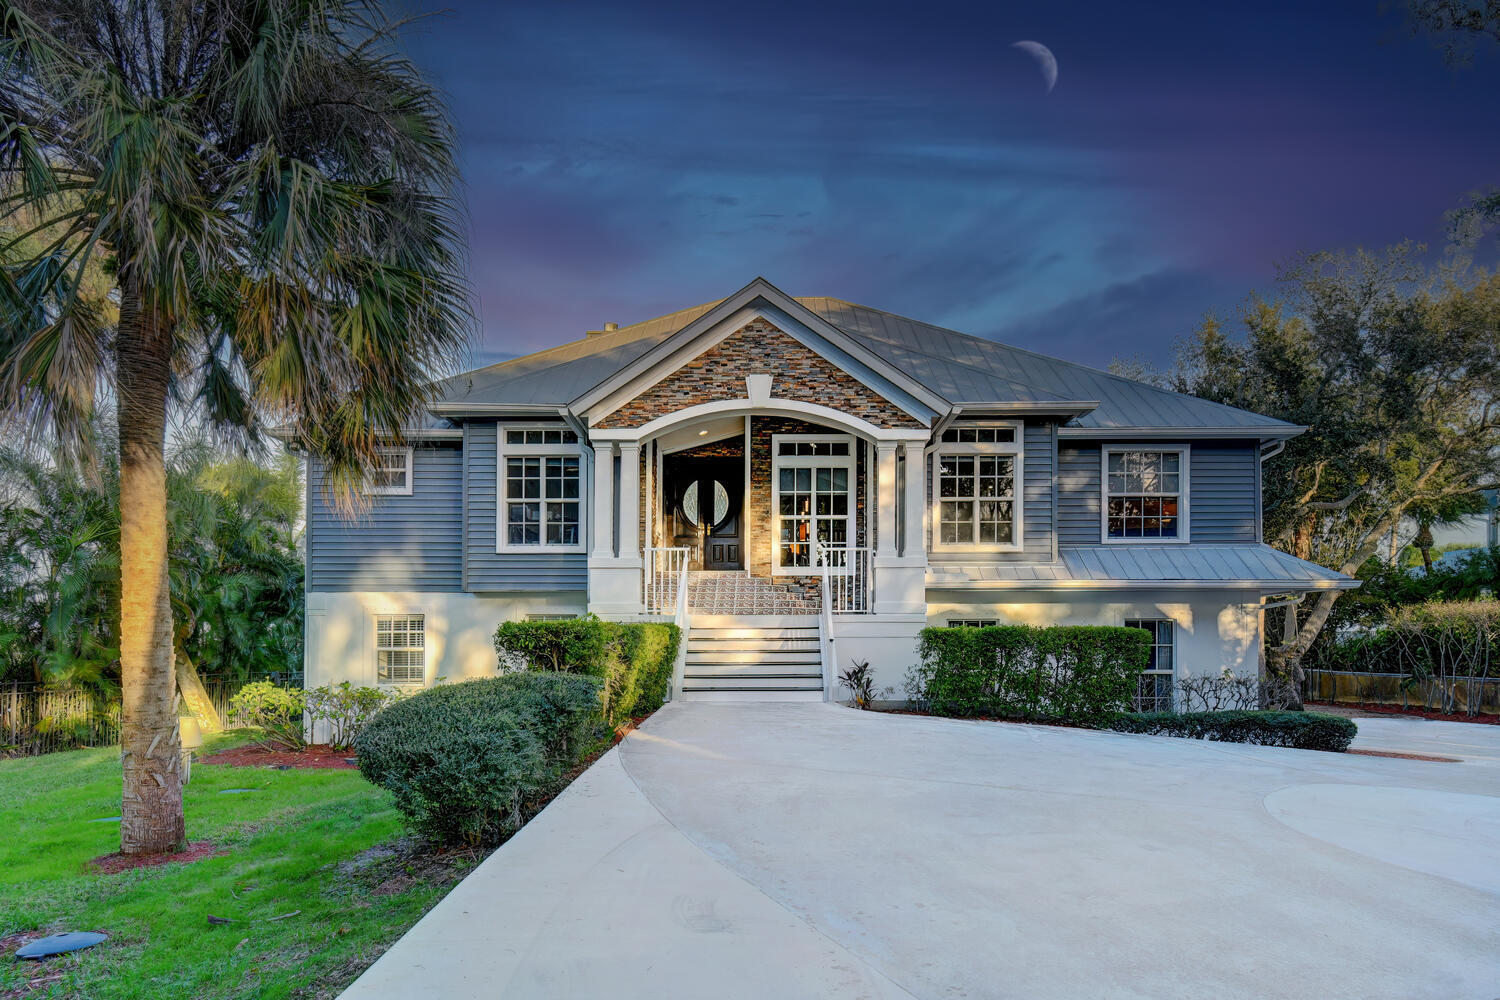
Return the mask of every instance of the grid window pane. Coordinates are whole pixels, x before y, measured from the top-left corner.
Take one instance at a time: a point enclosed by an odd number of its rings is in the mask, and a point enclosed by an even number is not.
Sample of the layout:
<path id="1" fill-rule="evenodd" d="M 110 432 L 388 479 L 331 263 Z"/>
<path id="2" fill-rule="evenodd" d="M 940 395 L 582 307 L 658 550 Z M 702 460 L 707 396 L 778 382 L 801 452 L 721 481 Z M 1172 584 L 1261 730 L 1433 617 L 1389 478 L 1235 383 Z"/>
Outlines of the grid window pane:
<path id="1" fill-rule="evenodd" d="M 403 616 L 376 616 L 376 650 L 377 682 L 382 683 L 421 683 L 425 678 L 425 632 L 424 615 L 407 615 Z"/>
<path id="2" fill-rule="evenodd" d="M 1180 523 L 1181 454 L 1174 451 L 1129 451 L 1109 453 L 1106 463 L 1106 529 L 1109 538 L 1142 539 L 1169 539 L 1179 537 Z"/>
<path id="3" fill-rule="evenodd" d="M 513 456 L 506 459 L 506 538 L 509 545 L 575 545 L 581 544 L 581 464 L 578 456 Z M 559 435 L 572 432 L 550 431 L 511 431 L 516 435 Z M 553 440 L 544 440 L 538 443 L 561 443 Z"/>
<path id="4" fill-rule="evenodd" d="M 1015 460 L 1014 456 L 966 455 L 939 455 L 938 470 L 939 516 L 938 539 L 943 544 L 1011 544 L 1015 541 L 1014 504 L 1015 482 Z"/>
<path id="5" fill-rule="evenodd" d="M 1139 628 L 1148 632 L 1152 638 L 1147 668 L 1140 676 L 1134 707 L 1136 711 L 1170 711 L 1172 707 L 1172 691 L 1175 674 L 1175 623 L 1171 620 L 1149 619 L 1131 619 L 1124 622 L 1125 627 Z"/>
<path id="6" fill-rule="evenodd" d="M 850 470 L 842 463 L 818 464 L 819 457 L 842 458 L 849 455 L 849 442 L 779 441 L 777 456 L 788 456 L 807 462 L 779 467 L 776 473 L 779 527 L 778 547 L 779 565 L 785 567 L 811 567 L 817 563 L 815 542 L 836 546 L 848 545 L 851 540 Z"/>

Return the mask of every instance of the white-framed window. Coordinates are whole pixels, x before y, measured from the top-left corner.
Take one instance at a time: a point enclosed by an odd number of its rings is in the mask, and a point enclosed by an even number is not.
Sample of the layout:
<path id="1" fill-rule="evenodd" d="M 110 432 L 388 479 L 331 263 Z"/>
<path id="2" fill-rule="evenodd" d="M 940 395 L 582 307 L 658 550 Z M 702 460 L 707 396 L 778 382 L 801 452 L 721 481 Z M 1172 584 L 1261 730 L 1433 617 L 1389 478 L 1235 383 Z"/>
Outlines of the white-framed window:
<path id="1" fill-rule="evenodd" d="M 367 490 L 370 495 L 413 495 L 414 450 L 410 447 L 382 447 L 377 449 L 376 462 L 369 472 Z"/>
<path id="2" fill-rule="evenodd" d="M 1187 448 L 1125 448 L 1107 447 L 1102 449 L 1103 476 L 1102 539 L 1108 543 L 1159 542 L 1188 542 L 1188 488 L 1189 452 Z"/>
<path id="3" fill-rule="evenodd" d="M 955 427 L 945 430 L 933 455 L 932 479 L 933 543 L 935 549 L 959 549 L 973 551 L 999 551 L 1020 550 L 1023 539 L 1021 491 L 1023 483 L 1022 425 L 1018 422 Z"/>
<path id="4" fill-rule="evenodd" d="M 378 684 L 421 684 L 425 682 L 426 663 L 425 650 L 425 619 L 423 614 L 375 615 L 376 680 Z"/>
<path id="5" fill-rule="evenodd" d="M 1124 621 L 1124 627 L 1143 629 L 1151 635 L 1152 642 L 1148 667 L 1140 674 L 1134 706 L 1135 711 L 1171 711 L 1175 663 L 1175 621 L 1168 619 L 1128 619 Z"/>
<path id="6" fill-rule="evenodd" d="M 500 426 L 498 456 L 497 551 L 544 549 L 582 552 L 585 546 L 585 526 L 586 466 L 578 436 L 571 430 L 554 426 Z"/>
<path id="7" fill-rule="evenodd" d="M 951 628 L 960 627 L 978 628 L 987 627 L 996 627 L 999 621 L 995 619 L 947 619 L 947 627 Z"/>
<path id="8" fill-rule="evenodd" d="M 772 435 L 772 507 L 775 514 L 773 573 L 784 574 L 811 572 L 816 565 L 814 543 L 820 541 L 829 546 L 852 546 L 855 539 L 855 441 L 851 435 L 777 434 Z"/>

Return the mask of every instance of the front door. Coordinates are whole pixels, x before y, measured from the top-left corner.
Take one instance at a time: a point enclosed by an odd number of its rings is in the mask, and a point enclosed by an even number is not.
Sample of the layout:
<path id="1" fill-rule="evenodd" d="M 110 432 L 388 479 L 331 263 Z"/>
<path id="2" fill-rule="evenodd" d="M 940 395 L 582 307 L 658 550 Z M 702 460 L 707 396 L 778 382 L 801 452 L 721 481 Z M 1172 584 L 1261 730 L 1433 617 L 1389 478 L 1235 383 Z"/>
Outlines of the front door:
<path id="1" fill-rule="evenodd" d="M 674 545 L 689 547 L 693 569 L 736 570 L 743 568 L 741 528 L 744 474 L 743 457 L 705 457 L 668 455 L 663 459 L 663 522 Z"/>

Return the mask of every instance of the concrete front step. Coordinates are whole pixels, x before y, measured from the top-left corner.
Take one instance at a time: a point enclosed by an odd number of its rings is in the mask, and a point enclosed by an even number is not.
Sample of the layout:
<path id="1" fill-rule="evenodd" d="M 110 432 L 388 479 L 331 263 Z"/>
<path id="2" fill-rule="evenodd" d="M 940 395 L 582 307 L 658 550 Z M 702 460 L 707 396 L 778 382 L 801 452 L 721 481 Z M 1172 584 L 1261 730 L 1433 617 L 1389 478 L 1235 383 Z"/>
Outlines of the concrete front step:
<path id="1" fill-rule="evenodd" d="M 811 690 L 778 691 L 768 690 L 747 690 L 727 691 L 723 690 L 697 691 L 685 690 L 681 692 L 681 700 L 688 702 L 820 702 L 824 699 L 821 689 Z"/>
<path id="2" fill-rule="evenodd" d="M 693 631 L 706 630 L 756 631 L 770 629 L 790 629 L 819 631 L 819 617 L 815 615 L 745 615 L 696 613 L 689 614 L 689 626 Z"/>
<path id="3" fill-rule="evenodd" d="M 767 651 L 763 650 L 703 650 L 690 643 L 685 659 L 686 665 L 703 664 L 756 664 L 773 665 L 810 663 L 821 667 L 821 662 L 816 645 L 812 649 Z"/>
<path id="4" fill-rule="evenodd" d="M 818 635 L 781 637 L 729 636 L 720 637 L 692 634 L 689 640 L 689 648 L 707 652 L 715 651 L 730 652 L 750 651 L 755 652 L 808 652 L 816 657 L 820 648 Z"/>

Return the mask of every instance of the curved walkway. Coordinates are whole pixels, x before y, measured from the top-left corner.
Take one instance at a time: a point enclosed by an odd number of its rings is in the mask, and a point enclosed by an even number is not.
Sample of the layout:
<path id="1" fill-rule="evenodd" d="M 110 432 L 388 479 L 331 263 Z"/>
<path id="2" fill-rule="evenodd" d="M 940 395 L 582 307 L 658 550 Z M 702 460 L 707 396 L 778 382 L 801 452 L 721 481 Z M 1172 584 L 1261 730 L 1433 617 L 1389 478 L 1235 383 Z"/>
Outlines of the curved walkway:
<path id="1" fill-rule="evenodd" d="M 345 993 L 345 997 L 709 997 L 1326 998 L 1492 1000 L 1500 989 L 1500 731 L 1471 725 L 1449 734 L 1423 729 L 1421 740 L 1472 747 L 1462 764 L 1337 755 L 1059 729 L 859 713 L 822 704 L 723 705 L 670 704 L 603 759 L 460 885 Z M 1376 726 L 1382 749 L 1405 750 L 1400 724 Z"/>

